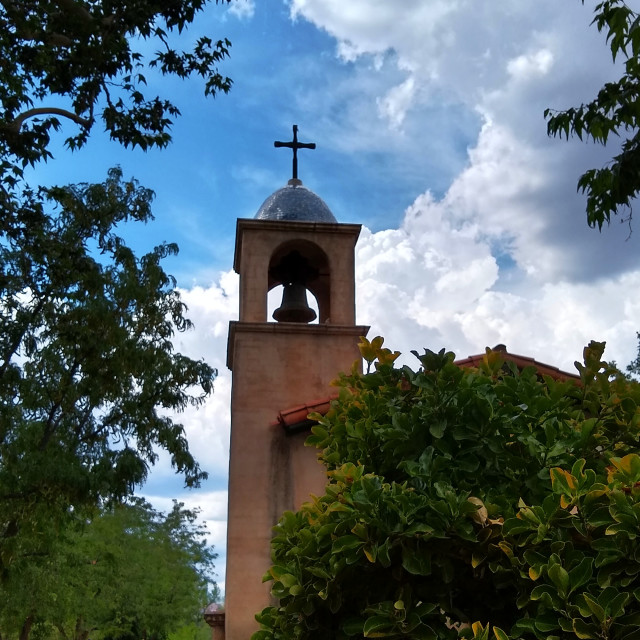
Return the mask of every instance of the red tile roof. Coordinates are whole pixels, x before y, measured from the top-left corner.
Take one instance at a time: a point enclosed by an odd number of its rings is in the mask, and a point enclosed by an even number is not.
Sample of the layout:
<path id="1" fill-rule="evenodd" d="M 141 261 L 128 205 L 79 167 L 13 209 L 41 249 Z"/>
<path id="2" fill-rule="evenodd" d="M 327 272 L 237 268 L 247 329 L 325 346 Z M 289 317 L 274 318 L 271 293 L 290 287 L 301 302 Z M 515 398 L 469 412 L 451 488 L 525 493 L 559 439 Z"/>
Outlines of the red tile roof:
<path id="1" fill-rule="evenodd" d="M 579 375 L 563 371 L 557 367 L 540 362 L 530 357 L 509 353 L 504 345 L 500 344 L 495 346 L 492 350 L 501 352 L 505 361 L 514 363 L 520 369 L 531 366 L 535 368 L 540 375 L 547 375 L 556 380 L 580 380 Z M 485 354 L 479 354 L 455 361 L 455 364 L 461 367 L 478 367 L 482 362 Z"/>
<path id="2" fill-rule="evenodd" d="M 320 400 L 281 411 L 278 414 L 276 424 L 280 424 L 288 432 L 295 432 L 306 428 L 315 422 L 308 418 L 309 414 L 316 412 L 324 415 L 329 411 L 331 402 L 336 396 L 332 396 Z"/>
<path id="3" fill-rule="evenodd" d="M 280 424 L 289 434 L 308 429 L 315 422 L 308 417 L 310 413 L 318 413 L 324 415 L 329 411 L 331 403 L 338 396 L 334 395 L 317 401 L 280 411 L 274 424 Z M 530 357 L 509 353 L 504 345 L 500 344 L 493 348 L 493 350 L 502 352 L 505 361 L 514 363 L 520 370 L 533 365 L 540 375 L 547 375 L 556 380 L 579 380 L 579 375 L 563 371 L 557 367 L 540 362 Z M 480 354 L 454 361 L 459 367 L 478 367 L 482 362 L 485 354 Z"/>

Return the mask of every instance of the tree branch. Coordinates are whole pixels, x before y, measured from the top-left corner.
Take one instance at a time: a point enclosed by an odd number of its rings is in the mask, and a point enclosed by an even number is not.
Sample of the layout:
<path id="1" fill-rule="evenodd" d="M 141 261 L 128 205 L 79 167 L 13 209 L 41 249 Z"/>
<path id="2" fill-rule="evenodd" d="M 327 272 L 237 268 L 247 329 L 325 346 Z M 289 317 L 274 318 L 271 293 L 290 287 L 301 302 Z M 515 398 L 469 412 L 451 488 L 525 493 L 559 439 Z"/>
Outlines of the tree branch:
<path id="1" fill-rule="evenodd" d="M 64 109 L 53 107 L 40 107 L 27 110 L 18 115 L 9 125 L 17 130 L 19 130 L 25 120 L 40 115 L 58 115 L 69 119 L 81 126 L 88 129 L 92 123 L 92 119 L 88 118 L 84 118 L 70 111 Z"/>
<path id="2" fill-rule="evenodd" d="M 68 636 L 64 628 L 60 622 L 55 622 L 54 625 L 57 629 L 63 638 L 64 640 L 68 640 Z"/>
<path id="3" fill-rule="evenodd" d="M 75 0 L 55 0 L 55 2 L 60 9 L 65 12 L 72 13 L 81 18 L 86 22 L 92 22 L 94 19 L 93 15 L 80 3 Z"/>
<path id="4" fill-rule="evenodd" d="M 60 46 L 66 48 L 73 46 L 73 40 L 63 34 L 53 33 L 48 34 L 44 32 L 37 32 L 25 31 L 20 33 L 20 38 L 32 41 L 40 41 L 46 44 L 54 46 Z"/>
<path id="5" fill-rule="evenodd" d="M 11 361 L 21 344 L 24 337 L 28 331 L 31 325 L 44 306 L 46 298 L 49 295 L 50 287 L 42 297 L 30 313 L 28 318 L 19 334 L 16 336 L 4 355 L 2 364 L 0 366 L 0 379 L 3 377 Z"/>
<path id="6" fill-rule="evenodd" d="M 31 612 L 23 623 L 19 636 L 19 640 L 29 640 L 29 638 L 34 621 L 34 616 Z"/>
<path id="7" fill-rule="evenodd" d="M 44 451 L 57 428 L 62 416 L 60 415 L 56 420 L 56 414 L 62 405 L 64 396 L 71 386 L 73 379 L 81 363 L 76 359 L 67 373 L 66 378 L 62 383 L 59 390 L 60 395 L 60 399 L 54 402 L 50 410 L 43 435 L 38 446 L 38 451 Z"/>

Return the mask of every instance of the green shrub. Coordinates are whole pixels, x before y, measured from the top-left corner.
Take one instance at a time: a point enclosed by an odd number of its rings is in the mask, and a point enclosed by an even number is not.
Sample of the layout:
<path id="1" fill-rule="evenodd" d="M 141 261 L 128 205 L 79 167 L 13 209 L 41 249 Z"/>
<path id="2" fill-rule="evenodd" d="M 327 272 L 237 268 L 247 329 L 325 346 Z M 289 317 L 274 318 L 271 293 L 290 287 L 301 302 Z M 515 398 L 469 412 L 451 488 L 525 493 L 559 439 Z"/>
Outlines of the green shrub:
<path id="1" fill-rule="evenodd" d="M 286 512 L 276 527 L 272 545 L 273 565 L 266 576 L 279 603 L 256 615 L 261 627 L 252 640 L 338 640 L 361 637 L 433 639 L 473 638 L 477 640 L 558 639 L 630 640 L 637 637 L 640 624 L 640 457 L 638 453 L 640 388 L 601 360 L 605 344 L 592 342 L 584 351 L 584 364 L 577 363 L 580 381 L 561 381 L 539 376 L 534 367 L 520 370 L 489 349 L 480 368 L 463 369 L 454 364 L 453 353 L 424 351 L 418 371 L 393 366 L 398 354 L 383 348 L 380 337 L 370 342 L 362 338 L 361 351 L 373 371 L 362 376 L 356 367 L 337 381 L 339 396 L 326 416 L 318 416 L 307 443 L 317 447 L 330 475 L 325 494 L 304 505 L 297 513 Z"/>

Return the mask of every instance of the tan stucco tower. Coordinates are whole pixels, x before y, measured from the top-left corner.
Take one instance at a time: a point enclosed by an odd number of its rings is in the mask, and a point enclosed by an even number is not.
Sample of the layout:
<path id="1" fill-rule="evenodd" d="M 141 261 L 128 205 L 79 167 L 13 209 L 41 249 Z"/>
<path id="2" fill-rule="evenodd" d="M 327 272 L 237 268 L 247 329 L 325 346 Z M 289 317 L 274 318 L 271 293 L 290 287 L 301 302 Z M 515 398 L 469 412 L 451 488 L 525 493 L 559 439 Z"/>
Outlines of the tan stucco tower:
<path id="1" fill-rule="evenodd" d="M 253 615 L 270 603 L 269 586 L 260 580 L 269 567 L 272 528 L 284 510 L 298 508 L 311 493 L 322 494 L 326 477 L 315 450 L 303 447 L 306 433 L 289 433 L 275 420 L 281 411 L 329 397 L 331 390 L 330 383 L 340 371 L 348 371 L 358 356 L 358 336 L 366 334 L 368 327 L 355 325 L 354 249 L 361 225 L 338 224 L 325 203 L 295 178 L 267 199 L 254 219 L 238 219 L 234 268 L 240 276 L 240 321 L 230 323 L 227 364 L 232 371 L 231 429 L 225 618 L 225 640 L 247 640 L 258 627 Z M 293 323 L 287 313 L 278 315 L 280 322 L 269 321 L 267 314 L 267 293 L 281 283 L 291 292 L 301 288 L 310 291 L 318 302 L 318 324 L 307 324 L 309 317 Z"/>

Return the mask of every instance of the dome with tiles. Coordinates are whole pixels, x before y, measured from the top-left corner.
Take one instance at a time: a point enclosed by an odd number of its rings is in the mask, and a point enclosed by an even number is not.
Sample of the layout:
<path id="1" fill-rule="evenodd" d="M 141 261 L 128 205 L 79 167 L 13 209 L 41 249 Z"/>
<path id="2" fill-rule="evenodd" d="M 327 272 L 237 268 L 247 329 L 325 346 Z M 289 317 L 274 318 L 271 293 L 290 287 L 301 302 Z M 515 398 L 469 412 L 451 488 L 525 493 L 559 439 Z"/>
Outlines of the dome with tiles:
<path id="1" fill-rule="evenodd" d="M 301 181 L 296 179 L 290 179 L 286 186 L 276 191 L 266 199 L 256 214 L 255 219 L 263 220 L 294 221 L 328 223 L 337 223 L 336 218 L 323 200 L 312 191 L 303 185 Z"/>

